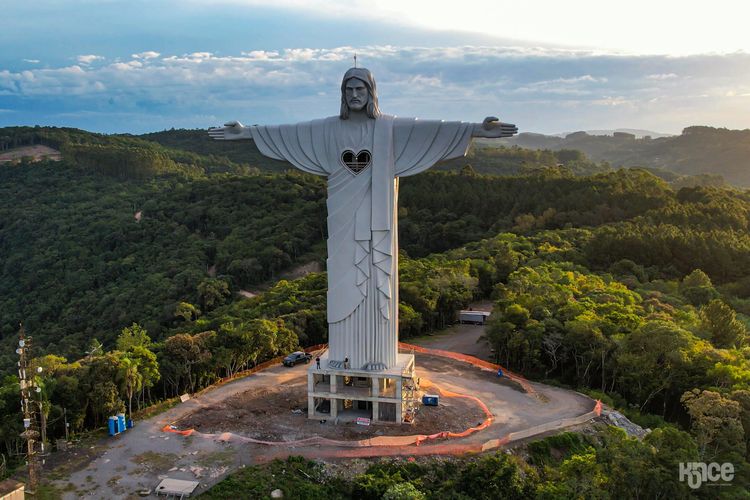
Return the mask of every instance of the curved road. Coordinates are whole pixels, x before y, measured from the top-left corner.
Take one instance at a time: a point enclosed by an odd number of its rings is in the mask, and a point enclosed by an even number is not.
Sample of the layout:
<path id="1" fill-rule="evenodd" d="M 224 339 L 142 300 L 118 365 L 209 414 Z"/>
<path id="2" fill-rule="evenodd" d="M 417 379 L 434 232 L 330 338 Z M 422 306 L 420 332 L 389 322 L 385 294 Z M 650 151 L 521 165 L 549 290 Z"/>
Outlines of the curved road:
<path id="1" fill-rule="evenodd" d="M 290 368 L 276 366 L 206 391 L 192 399 L 148 420 L 137 423 L 136 427 L 105 442 L 106 450 L 82 469 L 72 473 L 68 480 L 55 481 L 55 486 L 66 490 L 63 498 L 124 498 L 146 489 L 153 489 L 163 477 L 201 481 L 199 491 L 204 490 L 232 470 L 246 464 L 254 464 L 280 456 L 299 454 L 312 458 L 335 454 L 335 450 L 316 447 L 264 446 L 232 441 L 228 433 L 220 438 L 207 438 L 199 435 L 187 437 L 162 431 L 163 427 L 189 414 L 250 390 L 276 385 L 306 375 L 307 364 Z M 475 395 L 486 404 L 495 417 L 491 427 L 466 437 L 449 441 L 457 443 L 477 443 L 500 437 L 512 432 L 564 418 L 577 416 L 590 412 L 594 404 L 592 400 L 575 392 L 534 383 L 537 396 L 528 395 L 512 384 L 499 379 L 496 375 L 459 361 L 428 355 L 417 354 L 417 375 L 458 393 Z M 412 341 L 428 347 L 454 350 L 474 355 L 487 351 L 476 339 L 481 335 L 482 327 L 458 326 L 448 333 Z M 429 454 L 429 444 L 423 444 L 418 451 Z"/>

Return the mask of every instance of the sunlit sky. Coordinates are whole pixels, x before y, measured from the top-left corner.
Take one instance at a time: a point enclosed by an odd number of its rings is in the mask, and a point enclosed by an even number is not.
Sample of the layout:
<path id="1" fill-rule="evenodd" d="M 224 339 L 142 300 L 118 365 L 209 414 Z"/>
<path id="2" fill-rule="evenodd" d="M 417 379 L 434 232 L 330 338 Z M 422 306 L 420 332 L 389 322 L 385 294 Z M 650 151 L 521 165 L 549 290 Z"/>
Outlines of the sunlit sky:
<path id="1" fill-rule="evenodd" d="M 522 131 L 549 133 L 596 129 L 635 128 L 675 134 L 690 125 L 750 128 L 750 36 L 745 26 L 750 18 L 750 2 L 719 0 L 710 2 L 634 0 L 624 2 L 505 0 L 426 1 L 240 0 L 34 0 L 5 0 L 0 21 L 0 126 L 37 124 L 78 127 L 93 131 L 138 133 L 173 128 L 203 128 L 235 118 L 248 123 L 278 123 L 310 119 L 337 113 L 339 78 L 352 63 L 353 54 L 376 74 L 383 111 L 397 115 L 477 121 L 490 114 L 517 124 Z"/>
<path id="2" fill-rule="evenodd" d="M 431 0 L 340 1 L 328 0 L 279 0 L 272 4 L 300 11 L 315 12 L 325 11 L 329 16 L 347 19 L 365 12 L 383 22 L 400 22 L 427 29 L 463 31 L 516 40 L 599 49 L 616 49 L 635 54 L 659 54 L 682 55 L 712 52 L 724 53 L 741 50 L 750 51 L 750 37 L 747 32 L 747 23 L 750 12 L 750 2 L 739 0 L 722 0 L 707 2 L 684 0 L 628 0 L 619 2 L 596 0 L 551 1 L 495 0 L 466 0 L 447 2 Z M 269 2 L 249 0 L 225 0 L 212 2 L 217 5 L 269 5 Z"/>

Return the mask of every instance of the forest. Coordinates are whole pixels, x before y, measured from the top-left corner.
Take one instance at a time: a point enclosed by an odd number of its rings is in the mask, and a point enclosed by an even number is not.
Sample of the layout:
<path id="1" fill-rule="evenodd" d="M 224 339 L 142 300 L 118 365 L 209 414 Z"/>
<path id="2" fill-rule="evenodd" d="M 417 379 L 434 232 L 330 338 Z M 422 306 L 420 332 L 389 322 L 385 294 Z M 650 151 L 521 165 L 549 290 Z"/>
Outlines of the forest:
<path id="1" fill-rule="evenodd" d="M 747 335 L 750 315 L 750 193 L 738 189 L 667 180 L 643 169 L 601 169 L 587 175 L 575 165 L 596 165 L 579 153 L 539 153 L 508 147 L 503 160 L 517 164 L 518 172 L 504 176 L 482 174 L 481 159 L 469 158 L 463 167 L 427 173 L 401 180 L 399 215 L 400 265 L 400 338 L 428 334 L 455 322 L 456 312 L 478 298 L 496 303 L 487 335 L 498 361 L 532 379 L 576 389 L 601 399 L 654 433 L 641 442 L 605 429 L 595 436 L 568 435 L 565 442 L 545 442 L 526 461 L 500 456 L 467 463 L 442 473 L 428 465 L 377 467 L 347 487 L 362 498 L 381 498 L 400 476 L 429 499 L 444 494 L 436 485 L 463 482 L 471 499 L 472 474 L 491 467 L 499 488 L 517 488 L 517 497 L 564 498 L 588 495 L 575 484 L 593 484 L 613 498 L 661 497 L 678 458 L 735 463 L 738 492 L 750 482 L 750 342 Z M 50 438 L 63 435 L 63 411 L 75 434 L 99 427 L 113 411 L 133 411 L 196 390 L 293 349 L 327 341 L 325 273 L 313 273 L 293 281 L 278 278 L 291 267 L 325 259 L 325 186 L 324 179 L 204 154 L 124 136 L 99 136 L 78 130 L 1 129 L 3 144 L 56 143 L 65 156 L 63 160 L 0 165 L 0 323 L 2 384 L 0 388 L 0 452 L 11 461 L 21 450 L 15 347 L 19 322 L 33 338 Z M 644 489 L 640 495 L 624 495 L 633 476 Z M 239 294 L 240 290 L 263 292 L 250 299 Z"/>
<path id="2" fill-rule="evenodd" d="M 578 150 L 596 162 L 607 162 L 616 167 L 636 167 L 662 169 L 685 175 L 702 175 L 719 176 L 735 186 L 750 187 L 750 130 L 734 130 L 704 126 L 692 126 L 684 128 L 680 135 L 654 138 L 647 136 L 637 138 L 634 134 L 617 132 L 611 135 L 593 135 L 582 131 L 569 134 L 564 137 L 548 136 L 537 134 L 524 134 L 500 141 L 507 146 L 516 146 L 536 150 Z"/>

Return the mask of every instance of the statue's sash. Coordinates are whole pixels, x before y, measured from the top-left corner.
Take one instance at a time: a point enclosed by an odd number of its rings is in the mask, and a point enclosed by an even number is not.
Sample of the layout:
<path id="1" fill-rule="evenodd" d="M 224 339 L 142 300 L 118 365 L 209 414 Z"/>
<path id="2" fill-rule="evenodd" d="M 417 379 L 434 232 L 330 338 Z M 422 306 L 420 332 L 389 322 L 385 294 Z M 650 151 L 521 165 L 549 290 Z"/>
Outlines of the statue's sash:
<path id="1" fill-rule="evenodd" d="M 393 186 L 395 175 L 394 141 L 393 132 L 394 117 L 389 115 L 382 115 L 376 119 L 374 132 L 373 149 L 372 194 L 371 227 L 372 231 L 387 231 L 391 230 L 393 214 Z M 381 209 L 386 206 L 386 210 Z"/>

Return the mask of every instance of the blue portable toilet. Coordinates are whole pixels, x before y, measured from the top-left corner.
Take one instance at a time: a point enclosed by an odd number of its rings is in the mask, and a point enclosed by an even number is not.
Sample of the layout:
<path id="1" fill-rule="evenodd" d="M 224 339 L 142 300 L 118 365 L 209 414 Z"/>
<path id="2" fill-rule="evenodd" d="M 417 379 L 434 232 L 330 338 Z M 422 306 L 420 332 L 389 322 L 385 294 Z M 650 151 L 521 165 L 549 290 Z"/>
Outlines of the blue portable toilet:
<path id="1" fill-rule="evenodd" d="M 131 419 L 127 419 L 127 428 L 129 429 L 133 428 L 134 424 L 134 421 Z"/>
<path id="2" fill-rule="evenodd" d="M 423 405 L 428 406 L 438 406 L 439 402 L 439 395 L 438 395 L 424 394 L 422 400 Z"/>
<path id="3" fill-rule="evenodd" d="M 126 430 L 126 426 L 125 415 L 124 413 L 121 413 L 117 415 L 118 425 L 119 432 L 123 432 Z"/>
<path id="4" fill-rule="evenodd" d="M 118 434 L 119 433 L 118 426 L 118 420 L 116 416 L 110 416 L 108 420 L 108 426 L 109 434 L 110 436 L 114 436 Z"/>

